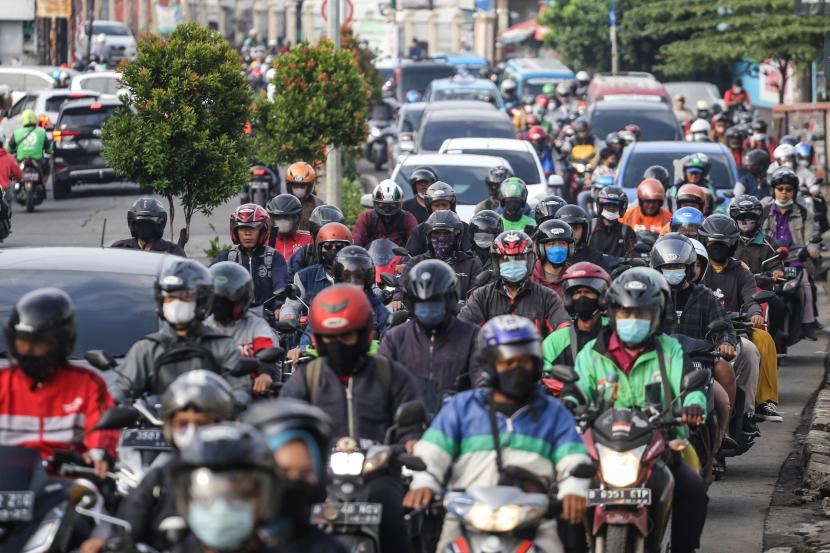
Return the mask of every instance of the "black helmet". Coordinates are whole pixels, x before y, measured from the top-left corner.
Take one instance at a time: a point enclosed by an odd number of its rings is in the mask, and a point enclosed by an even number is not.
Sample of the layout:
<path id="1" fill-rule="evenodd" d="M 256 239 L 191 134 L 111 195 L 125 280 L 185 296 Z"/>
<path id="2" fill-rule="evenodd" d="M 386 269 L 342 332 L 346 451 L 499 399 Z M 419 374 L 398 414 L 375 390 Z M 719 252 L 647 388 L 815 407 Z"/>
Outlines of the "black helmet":
<path id="1" fill-rule="evenodd" d="M 699 233 L 701 240 L 705 245 L 712 242 L 723 242 L 733 246 L 737 243 L 740 233 L 739 229 L 735 221 L 730 217 L 725 214 L 720 213 L 716 213 L 707 217 L 699 229 Z"/>
<path id="2" fill-rule="evenodd" d="M 352 284 L 359 286 L 370 292 L 375 281 L 375 269 L 373 260 L 366 249 L 360 246 L 350 245 L 343 248 L 337 252 L 332 269 L 332 273 L 336 282 Z"/>
<path id="3" fill-rule="evenodd" d="M 455 251 L 460 248 L 461 237 L 463 232 L 463 223 L 455 212 L 451 211 L 438 211 L 431 214 L 424 224 L 425 234 L 429 242 L 430 235 L 437 230 L 446 230 L 452 232 L 455 238 Z M 429 246 L 431 250 L 431 242 Z"/>
<path id="4" fill-rule="evenodd" d="M 541 225 L 544 221 L 555 218 L 558 210 L 568 204 L 565 200 L 559 196 L 554 195 L 550 195 L 541 199 L 536 205 L 534 211 L 534 215 L 537 225 Z"/>
<path id="5" fill-rule="evenodd" d="M 627 195 L 623 189 L 617 186 L 608 186 L 601 189 L 597 198 L 597 203 L 601 206 L 606 204 L 618 206 L 618 212 L 621 218 L 627 210 L 629 201 Z"/>
<path id="6" fill-rule="evenodd" d="M 793 135 L 788 134 L 783 136 L 782 136 L 779 142 L 779 145 L 784 144 L 788 144 L 792 146 L 796 146 L 798 142 L 798 139 Z"/>
<path id="7" fill-rule="evenodd" d="M 318 231 L 326 224 L 333 222 L 344 224 L 345 218 L 341 210 L 335 206 L 325 204 L 317 207 L 313 210 L 309 218 L 309 230 L 315 242 Z"/>
<path id="8" fill-rule="evenodd" d="M 654 269 L 642 267 L 635 267 L 625 271 L 613 280 L 605 296 L 610 318 L 610 326 L 616 331 L 616 311 L 623 308 L 648 309 L 651 313 L 651 322 L 649 330 L 650 336 L 658 331 L 662 321 L 667 299 L 670 289 L 664 277 Z"/>
<path id="9" fill-rule="evenodd" d="M 417 189 L 416 184 L 420 182 L 428 182 L 430 185 L 438 181 L 438 176 L 433 169 L 424 167 L 414 170 L 409 178 L 409 183 L 412 189 L 413 194 L 417 194 Z"/>
<path id="10" fill-rule="evenodd" d="M 590 132 L 590 124 L 587 119 L 583 117 L 579 117 L 573 122 L 572 127 L 575 132 Z"/>
<path id="11" fill-rule="evenodd" d="M 752 123 L 752 130 L 757 133 L 765 134 L 767 131 L 767 124 L 764 120 L 758 119 Z"/>
<path id="12" fill-rule="evenodd" d="M 473 242 L 480 248 L 489 248 L 497 236 L 503 232 L 503 220 L 495 211 L 489 210 L 482 210 L 477 213 L 470 219 L 469 226 L 469 232 L 473 239 Z"/>
<path id="13" fill-rule="evenodd" d="M 505 180 L 513 175 L 512 171 L 508 168 L 502 165 L 491 167 L 485 179 L 486 184 L 492 188 L 493 186 L 498 187 Z"/>
<path id="14" fill-rule="evenodd" d="M 763 213 L 763 208 L 759 200 L 755 196 L 744 194 L 733 199 L 729 207 L 729 216 L 736 220 L 740 218 L 754 218 L 756 221 L 760 219 Z"/>
<path id="15" fill-rule="evenodd" d="M 162 204 L 158 199 L 150 197 L 146 197 L 137 199 L 127 211 L 127 217 L 128 227 L 133 238 L 140 239 L 146 242 L 152 242 L 158 240 L 162 237 L 167 221 L 167 212 Z"/>
<path id="16" fill-rule="evenodd" d="M 175 413 L 192 407 L 197 412 L 209 415 L 216 422 L 231 420 L 235 413 L 236 404 L 232 388 L 223 377 L 212 371 L 200 369 L 195 369 L 182 374 L 175 379 L 162 395 L 159 413 L 164 422 L 164 434 L 169 443 L 173 443 L 172 427 L 171 422 Z"/>
<path id="17" fill-rule="evenodd" d="M 743 163 L 749 169 L 754 169 L 756 173 L 765 174 L 771 162 L 769 154 L 765 149 L 756 148 L 747 152 L 744 156 Z"/>
<path id="18" fill-rule="evenodd" d="M 281 234 L 290 234 L 296 230 L 299 224 L 303 209 L 300 199 L 292 194 L 281 194 L 272 198 L 266 205 L 266 210 L 271 218 L 272 227 L 276 227 Z M 287 220 L 290 222 L 288 226 L 283 225 L 280 229 L 279 219 Z"/>
<path id="19" fill-rule="evenodd" d="M 445 200 L 450 202 L 450 208 L 453 212 L 456 209 L 457 197 L 455 192 L 452 186 L 442 181 L 436 181 L 430 185 L 426 192 L 425 191 L 424 199 L 428 209 L 432 211 L 431 206 L 432 202 L 440 200 Z"/>
<path id="20" fill-rule="evenodd" d="M 254 287 L 251 275 L 244 267 L 235 262 L 225 261 L 211 266 L 209 270 L 213 280 L 213 288 L 214 296 L 212 308 L 212 313 L 217 322 L 221 324 L 228 324 L 241 318 L 253 301 L 254 293 Z"/>
<path id="21" fill-rule="evenodd" d="M 23 295 L 17 302 L 11 312 L 5 328 L 6 347 L 11 357 L 15 359 L 28 376 L 36 380 L 41 380 L 49 375 L 56 365 L 66 360 L 73 353 L 77 332 L 74 305 L 68 294 L 57 288 L 48 287 L 34 290 Z M 17 353 L 15 343 L 16 338 L 22 338 L 34 341 L 46 341 L 50 346 L 47 355 L 39 359 L 29 355 L 24 357 Z"/>
<path id="22" fill-rule="evenodd" d="M 546 256 L 544 244 L 551 241 L 564 241 L 568 243 L 568 257 L 572 256 L 574 252 L 574 239 L 572 229 L 568 223 L 558 219 L 548 219 L 538 226 L 533 237 L 535 250 L 538 259 L 545 260 Z"/>
<path id="23" fill-rule="evenodd" d="M 664 235 L 657 239 L 650 253 L 650 264 L 652 268 L 659 271 L 664 265 L 681 264 L 686 265 L 686 279 L 690 281 L 694 278 L 695 263 L 697 259 L 697 255 L 693 244 L 689 238 L 682 234 L 673 232 Z"/>
<path id="24" fill-rule="evenodd" d="M 447 310 L 448 315 L 455 314 L 458 309 L 458 278 L 452 267 L 442 260 L 434 259 L 426 259 L 416 264 L 409 272 L 406 279 L 404 291 L 405 302 L 410 312 L 414 312 L 414 305 L 416 301 L 425 301 L 443 299 Z"/>
<path id="25" fill-rule="evenodd" d="M 213 300 L 213 280 L 210 272 L 201 264 L 191 259 L 187 259 L 171 256 L 164 263 L 155 283 L 155 291 L 156 309 L 159 316 L 164 318 L 163 309 L 163 299 L 165 295 L 178 292 L 193 293 L 197 295 L 195 319 L 202 320 L 209 314 Z"/>
<path id="26" fill-rule="evenodd" d="M 569 205 L 562 206 L 556 213 L 556 218 L 570 225 L 572 229 L 577 225 L 582 225 L 583 229 L 580 244 L 586 244 L 588 241 L 588 229 L 589 219 L 585 210 L 581 207 L 577 205 Z"/>
<path id="27" fill-rule="evenodd" d="M 772 174 L 770 178 L 770 185 L 773 189 L 779 185 L 790 185 L 796 194 L 797 194 L 799 186 L 799 179 L 796 173 L 788 167 L 778 167 Z"/>
<path id="28" fill-rule="evenodd" d="M 668 171 L 663 166 L 657 165 L 652 165 L 645 170 L 641 179 L 653 178 L 659 181 L 667 189 L 671 186 L 670 175 Z"/>

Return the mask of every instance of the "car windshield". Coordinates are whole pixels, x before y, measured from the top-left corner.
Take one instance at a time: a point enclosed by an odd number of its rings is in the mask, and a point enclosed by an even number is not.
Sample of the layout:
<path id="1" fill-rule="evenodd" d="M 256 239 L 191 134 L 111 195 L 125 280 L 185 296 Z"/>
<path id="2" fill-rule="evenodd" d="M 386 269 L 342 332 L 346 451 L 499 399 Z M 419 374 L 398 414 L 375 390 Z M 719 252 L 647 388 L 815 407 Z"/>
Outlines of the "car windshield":
<path id="1" fill-rule="evenodd" d="M 129 36 L 130 34 L 129 29 L 125 26 L 109 24 L 93 23 L 93 35 L 102 34 L 113 36 Z"/>
<path id="2" fill-rule="evenodd" d="M 431 101 L 448 100 L 472 100 L 488 102 L 495 105 L 497 103 L 494 92 L 479 88 L 471 88 L 467 89 L 459 88 L 448 88 L 434 91 L 430 98 Z"/>
<path id="3" fill-rule="evenodd" d="M 462 138 L 466 137 L 479 138 L 505 138 L 516 139 L 515 129 L 509 121 L 495 121 L 489 120 L 477 121 L 469 120 L 462 120 L 427 121 L 425 126 L 421 130 L 422 136 L 421 151 L 438 151 L 445 140 L 451 138 Z"/>
<path id="4" fill-rule="evenodd" d="M 653 165 L 659 165 L 668 170 L 670 174 L 674 175 L 674 161 L 691 154 L 694 150 L 679 153 L 655 152 L 647 152 L 639 153 L 635 151 L 629 157 L 625 167 L 622 179 L 622 185 L 626 188 L 634 188 L 639 184 L 646 169 Z M 710 179 L 717 189 L 732 189 L 734 184 L 727 160 L 724 155 L 716 154 L 708 154 L 711 164 Z M 681 175 L 675 175 L 678 179 Z"/>
<path id="5" fill-rule="evenodd" d="M 44 111 L 49 112 L 59 112 L 62 105 L 69 100 L 76 100 L 94 97 L 89 95 L 78 95 L 74 93 L 72 94 L 61 94 L 53 95 L 46 99 Z"/>
<path id="6" fill-rule="evenodd" d="M 93 110 L 86 108 L 68 111 L 64 111 L 61 116 L 59 125 L 59 129 L 100 128 L 103 124 L 116 110 L 116 105 Z"/>
<path id="7" fill-rule="evenodd" d="M 159 327 L 159 320 L 156 313 L 153 289 L 154 277 L 150 275 L 138 275 L 123 273 L 94 273 L 75 271 L 57 271 L 23 270 L 16 268 L 0 270 L 0 298 L 18 298 L 31 290 L 48 286 L 58 286 L 70 295 L 75 304 L 78 332 L 73 358 L 81 359 L 87 350 L 101 349 L 114 356 L 123 356 L 135 342 L 145 335 L 156 331 Z M 4 302 L 0 307 L 0 321 L 7 321 L 14 302 Z M 0 332 L 0 351 L 7 351 L 4 336 Z"/>
<path id="8" fill-rule="evenodd" d="M 120 88 L 119 83 L 119 79 L 111 77 L 86 77 L 81 82 L 82 88 L 95 91 L 104 94 L 117 94 Z"/>
<path id="9" fill-rule="evenodd" d="M 546 84 L 551 84 L 556 85 L 566 80 L 565 79 L 549 77 L 537 77 L 524 80 L 523 94 L 535 96 L 541 94 L 543 89 Z"/>
<path id="10" fill-rule="evenodd" d="M 436 172 L 440 180 L 452 185 L 457 195 L 457 204 L 474 205 L 487 198 L 488 192 L 485 182 L 485 178 L 488 174 L 490 166 L 466 166 L 430 164 L 430 168 Z M 405 196 L 411 197 L 412 193 L 409 183 L 409 177 L 413 171 L 422 166 L 412 164 L 402 166 L 396 177 L 396 182 L 405 192 Z"/>
<path id="11" fill-rule="evenodd" d="M 401 89 L 405 93 L 411 90 L 422 92 L 426 89 L 433 80 L 451 77 L 455 72 L 454 68 L 450 66 L 432 66 L 414 67 L 410 66 L 401 68 L 400 72 L 401 78 Z"/>
<path id="12" fill-rule="evenodd" d="M 528 184 L 541 184 L 539 171 L 531 153 L 522 151 L 512 150 L 504 150 L 483 148 L 479 149 L 466 148 L 462 150 L 452 149 L 452 153 L 487 155 L 501 157 L 508 161 L 513 170 L 515 176 L 520 178 Z"/>
<path id="13" fill-rule="evenodd" d="M 634 110 L 617 109 L 611 110 L 604 110 L 598 109 L 592 113 L 591 123 L 594 136 L 604 137 L 613 132 L 619 131 L 629 124 L 637 124 L 641 130 L 640 141 L 683 140 L 676 118 L 671 110 L 661 110 L 647 111 L 642 109 Z"/>

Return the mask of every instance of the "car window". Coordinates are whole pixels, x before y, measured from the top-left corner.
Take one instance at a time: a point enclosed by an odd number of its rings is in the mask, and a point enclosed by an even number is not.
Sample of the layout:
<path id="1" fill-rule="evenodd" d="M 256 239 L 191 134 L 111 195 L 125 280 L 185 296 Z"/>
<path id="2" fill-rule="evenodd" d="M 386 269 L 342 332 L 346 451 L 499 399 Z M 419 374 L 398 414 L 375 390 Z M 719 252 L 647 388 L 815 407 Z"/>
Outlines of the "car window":
<path id="1" fill-rule="evenodd" d="M 53 82 L 50 78 L 45 75 L 37 75 L 27 74 L 23 76 L 23 85 L 25 90 L 30 92 L 44 89 L 45 88 L 52 88 Z"/>
<path id="2" fill-rule="evenodd" d="M 478 167 L 430 164 L 430 168 L 436 172 L 440 180 L 451 184 L 456 193 L 458 204 L 473 205 L 478 203 L 488 197 L 488 190 L 485 183 L 485 178 L 488 174 L 490 166 Z M 422 167 L 414 164 L 402 166 L 395 179 L 397 183 L 405 192 L 405 196 L 412 196 L 411 188 L 408 182 L 409 177 L 413 171 Z"/>
<path id="3" fill-rule="evenodd" d="M 640 140 L 644 141 L 677 140 L 682 140 L 677 121 L 671 110 L 626 110 L 622 109 L 608 110 L 597 109 L 592 113 L 591 123 L 594 136 L 604 137 L 613 132 L 619 131 L 629 124 L 637 124 L 641 130 Z"/>
<path id="4" fill-rule="evenodd" d="M 154 276 L 119 273 L 94 273 L 75 271 L 39 271 L 15 269 L 0 270 L 0 298 L 18 298 L 29 291 L 46 286 L 57 286 L 69 294 L 75 305 L 78 330 L 73 358 L 82 358 L 85 351 L 93 349 L 102 349 L 113 356 L 123 356 L 135 342 L 145 335 L 156 331 L 159 327 L 153 294 Z M 13 307 L 12 302 L 4 302 L 0 307 L 0 320 L 6 321 Z M 0 351 L 6 351 L 5 339 L 0 332 Z"/>
<path id="5" fill-rule="evenodd" d="M 24 112 L 26 110 L 34 110 L 36 105 L 37 100 L 37 96 L 27 96 L 24 102 L 23 108 Z"/>
<path id="6" fill-rule="evenodd" d="M 475 137 L 482 138 L 516 138 L 515 129 L 509 121 L 481 121 L 467 120 L 463 121 L 455 120 L 428 120 L 419 134 L 422 136 L 421 151 L 437 151 L 445 140 L 451 138 Z"/>
<path id="7" fill-rule="evenodd" d="M 433 80 L 451 77 L 455 72 L 454 68 L 450 66 L 425 66 L 421 67 L 413 66 L 406 66 L 401 68 L 400 72 L 401 78 L 401 90 L 405 93 L 411 90 L 415 90 L 421 92 L 425 90 Z"/>
<path id="8" fill-rule="evenodd" d="M 61 107 L 69 100 L 78 100 L 88 98 L 93 98 L 96 96 L 88 95 L 79 95 L 76 93 L 66 93 L 68 94 L 53 95 L 46 99 L 45 104 L 44 111 L 51 112 L 59 112 Z"/>
<path id="9" fill-rule="evenodd" d="M 674 175 L 673 161 L 695 152 L 691 149 L 687 152 L 678 153 L 654 152 L 647 152 L 639 153 L 635 150 L 628 158 L 622 178 L 622 185 L 627 188 L 635 188 L 642 179 L 643 174 L 647 168 L 653 165 L 660 165 L 669 171 L 677 179 L 681 175 Z M 732 189 L 734 185 L 727 160 L 724 155 L 718 155 L 708 154 L 712 165 L 710 172 L 710 179 L 717 188 L 724 189 Z"/>
<path id="10" fill-rule="evenodd" d="M 101 33 L 112 36 L 130 36 L 129 30 L 126 26 L 107 24 L 97 23 L 93 23 L 93 35 L 101 34 Z"/>
<path id="11" fill-rule="evenodd" d="M 466 148 L 462 150 L 452 148 L 449 152 L 454 153 L 485 155 L 501 157 L 508 161 L 513 170 L 515 176 L 520 178 L 530 184 L 541 184 L 540 175 L 534 158 L 529 152 L 510 150 Z"/>
<path id="12" fill-rule="evenodd" d="M 64 111 L 61 115 L 58 125 L 58 129 L 100 128 L 103 124 L 116 110 L 116 106 L 107 106 L 95 110 L 87 108 L 75 109 Z"/>
<path id="13" fill-rule="evenodd" d="M 536 77 L 534 78 L 529 78 L 524 81 L 523 90 L 523 95 L 531 95 L 535 96 L 541 94 L 543 89 L 546 84 L 551 84 L 556 85 L 566 80 L 567 79 L 548 77 Z"/>
<path id="14" fill-rule="evenodd" d="M 15 73 L 0 73 L 0 84 L 7 85 L 13 91 L 18 91 L 25 90 L 25 80 L 23 74 Z"/>
<path id="15" fill-rule="evenodd" d="M 24 108 L 23 106 L 26 104 L 27 97 L 23 97 L 16 103 L 14 105 L 11 112 L 11 116 L 13 117 L 21 114 Z"/>
<path id="16" fill-rule="evenodd" d="M 118 80 L 111 77 L 89 77 L 81 80 L 81 87 L 88 90 L 92 90 L 104 94 L 117 94 L 119 87 Z"/>

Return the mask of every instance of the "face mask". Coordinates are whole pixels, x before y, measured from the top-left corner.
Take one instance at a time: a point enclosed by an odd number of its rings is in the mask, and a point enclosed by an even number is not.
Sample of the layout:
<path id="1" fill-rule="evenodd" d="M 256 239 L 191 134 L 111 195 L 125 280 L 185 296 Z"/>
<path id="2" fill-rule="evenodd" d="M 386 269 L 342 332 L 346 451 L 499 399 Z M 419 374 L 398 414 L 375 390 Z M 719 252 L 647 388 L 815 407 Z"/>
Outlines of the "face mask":
<path id="1" fill-rule="evenodd" d="M 325 345 L 326 353 L 335 369 L 342 374 L 348 375 L 354 372 L 359 366 L 365 357 L 365 349 L 358 344 L 352 346 L 344 344 L 338 341 Z"/>
<path id="2" fill-rule="evenodd" d="M 499 273 L 502 278 L 511 283 L 518 283 L 526 278 L 528 271 L 526 262 L 522 260 L 520 261 L 509 261 L 499 265 Z"/>
<path id="3" fill-rule="evenodd" d="M 723 263 L 727 261 L 731 252 L 731 249 L 729 245 L 722 243 L 715 243 L 707 245 L 707 250 L 711 259 L 718 263 Z"/>
<path id="4" fill-rule="evenodd" d="M 614 212 L 607 210 L 602 210 L 601 213 L 602 217 L 609 221 L 614 221 L 619 220 L 620 216 L 619 212 Z"/>
<path id="5" fill-rule="evenodd" d="M 550 248 L 545 251 L 545 255 L 548 262 L 556 266 L 561 265 L 567 260 L 568 254 L 568 248 L 563 246 L 558 245 Z"/>
<path id="6" fill-rule="evenodd" d="M 512 221 L 518 220 L 521 216 L 523 210 L 524 202 L 519 198 L 511 198 L 504 201 L 504 213 L 505 217 Z"/>
<path id="7" fill-rule="evenodd" d="M 216 321 L 226 325 L 231 323 L 238 319 L 242 312 L 237 312 L 237 304 L 224 298 L 216 297 L 214 300 L 212 307 L 212 313 Z"/>
<path id="8" fill-rule="evenodd" d="M 324 266 L 328 269 L 332 268 L 334 264 L 339 248 L 325 249 L 320 248 L 320 252 L 321 260 Z"/>
<path id="9" fill-rule="evenodd" d="M 136 238 L 145 242 L 153 242 L 161 238 L 163 230 L 159 225 L 146 221 L 139 221 L 136 225 Z"/>
<path id="10" fill-rule="evenodd" d="M 624 343 L 634 345 L 640 344 L 645 341 L 648 337 L 651 324 L 651 320 L 641 319 L 618 319 L 616 322 L 616 331 L 620 339 Z"/>
<path id="11" fill-rule="evenodd" d="M 326 500 L 326 490 L 320 485 L 311 484 L 305 480 L 299 479 L 283 479 L 277 485 L 276 493 L 278 500 L 280 513 L 276 521 L 284 520 L 289 523 L 285 525 L 272 525 L 268 528 L 280 527 L 297 528 L 298 525 L 304 527 L 308 527 L 312 506 L 316 503 L 320 503 Z"/>
<path id="12" fill-rule="evenodd" d="M 800 168 L 808 168 L 810 165 L 810 161 L 806 159 L 798 159 L 798 164 Z"/>
<path id="13" fill-rule="evenodd" d="M 742 234 L 748 235 L 753 233 L 756 229 L 757 223 L 755 220 L 749 219 L 737 219 L 737 225 Z"/>
<path id="14" fill-rule="evenodd" d="M 794 162 L 790 159 L 786 160 L 784 160 L 780 162 L 780 166 L 783 167 L 787 167 L 793 169 L 794 167 Z"/>
<path id="15" fill-rule="evenodd" d="M 172 439 L 175 446 L 180 450 L 185 449 L 192 441 L 196 434 L 196 425 L 190 424 L 183 428 L 174 428 L 172 434 Z"/>
<path id="16" fill-rule="evenodd" d="M 684 280 L 686 276 L 686 272 L 685 269 L 676 269 L 672 270 L 663 270 L 662 273 L 664 277 L 670 286 L 679 286 Z"/>
<path id="17" fill-rule="evenodd" d="M 784 208 L 792 206 L 794 202 L 792 201 L 794 200 L 790 199 L 786 201 L 781 201 L 777 199 L 776 198 L 775 203 L 779 208 Z"/>
<path id="18" fill-rule="evenodd" d="M 483 249 L 487 249 L 491 246 L 495 239 L 495 235 L 487 233 L 474 233 L 473 240 L 477 247 Z"/>
<path id="19" fill-rule="evenodd" d="M 190 528 L 199 540 L 209 547 L 221 551 L 229 551 L 240 548 L 253 534 L 255 524 L 253 506 L 247 502 L 231 501 L 219 498 L 213 498 L 206 504 L 199 502 L 193 502 L 189 504 L 187 521 Z"/>
<path id="20" fill-rule="evenodd" d="M 166 321 L 173 325 L 184 325 L 188 324 L 195 319 L 196 306 L 196 302 L 191 302 L 174 299 L 173 301 L 163 304 L 163 316 Z"/>
<path id="21" fill-rule="evenodd" d="M 517 366 L 497 374 L 495 385 L 496 389 L 512 399 L 520 402 L 529 399 L 533 392 L 535 386 L 541 376 L 537 370 L 527 370 L 519 366 Z"/>
<path id="22" fill-rule="evenodd" d="M 275 225 L 279 234 L 288 234 L 292 232 L 293 228 L 293 221 L 289 219 L 285 219 L 281 218 L 275 220 Z"/>
<path id="23" fill-rule="evenodd" d="M 55 361 L 48 356 L 42 357 L 16 354 L 15 359 L 23 372 L 33 381 L 40 382 L 46 379 L 54 370 Z"/>
<path id="24" fill-rule="evenodd" d="M 454 252 L 455 240 L 454 236 L 431 236 L 430 241 L 434 252 L 437 257 L 441 259 L 446 259 L 451 258 Z"/>
<path id="25" fill-rule="evenodd" d="M 437 328 L 445 320 L 447 313 L 445 302 L 438 300 L 436 301 L 428 301 L 416 302 L 414 308 L 414 314 L 416 319 L 425 327 L 431 329 Z"/>
<path id="26" fill-rule="evenodd" d="M 586 296 L 582 296 L 572 301 L 571 303 L 573 312 L 579 319 L 587 320 L 592 318 L 599 308 L 599 300 L 597 299 Z"/>
<path id="27" fill-rule="evenodd" d="M 306 197 L 307 191 L 306 187 L 302 186 L 303 187 L 293 186 L 291 188 L 292 195 L 293 195 L 301 199 L 303 199 Z"/>

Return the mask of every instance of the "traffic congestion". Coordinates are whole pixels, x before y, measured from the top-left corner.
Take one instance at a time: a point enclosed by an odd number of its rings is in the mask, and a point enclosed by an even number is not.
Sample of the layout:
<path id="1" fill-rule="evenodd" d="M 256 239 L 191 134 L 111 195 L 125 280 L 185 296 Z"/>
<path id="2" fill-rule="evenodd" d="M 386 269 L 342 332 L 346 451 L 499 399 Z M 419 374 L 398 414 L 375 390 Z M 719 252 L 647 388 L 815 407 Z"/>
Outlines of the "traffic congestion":
<path id="1" fill-rule="evenodd" d="M 174 235 L 175 203 L 143 182 L 109 199 L 107 184 L 124 181 L 103 153 L 108 119 L 122 116 L 132 90 L 103 53 L 76 67 L 26 67 L 44 77 L 42 86 L 22 86 L 0 70 L 0 323 L 0 553 L 519 552 L 607 553 L 725 551 L 705 539 L 724 496 L 753 479 L 748 463 L 783 445 L 770 439 L 785 422 L 797 426 L 803 404 L 780 407 L 789 391 L 778 374 L 822 361 L 823 319 L 827 219 L 823 158 L 809 130 L 787 135 L 753 105 L 740 77 L 712 102 L 696 97 L 700 83 L 662 83 L 649 72 L 587 72 L 552 57 L 515 57 L 492 67 L 462 55 L 374 62 L 385 84 L 366 121 L 366 139 L 357 152 L 363 187 L 359 206 L 329 203 L 323 192 L 326 165 L 310 157 L 282 165 L 252 159 L 245 183 L 198 228 L 219 229 L 209 251 Z M 239 71 L 252 91 L 273 99 L 276 67 L 289 48 L 259 41 L 253 32 L 238 50 Z M 119 211 L 90 242 L 61 229 L 65 220 L 96 221 L 112 199 Z M 264 121 L 252 120 L 246 133 L 264 132 Z"/>

